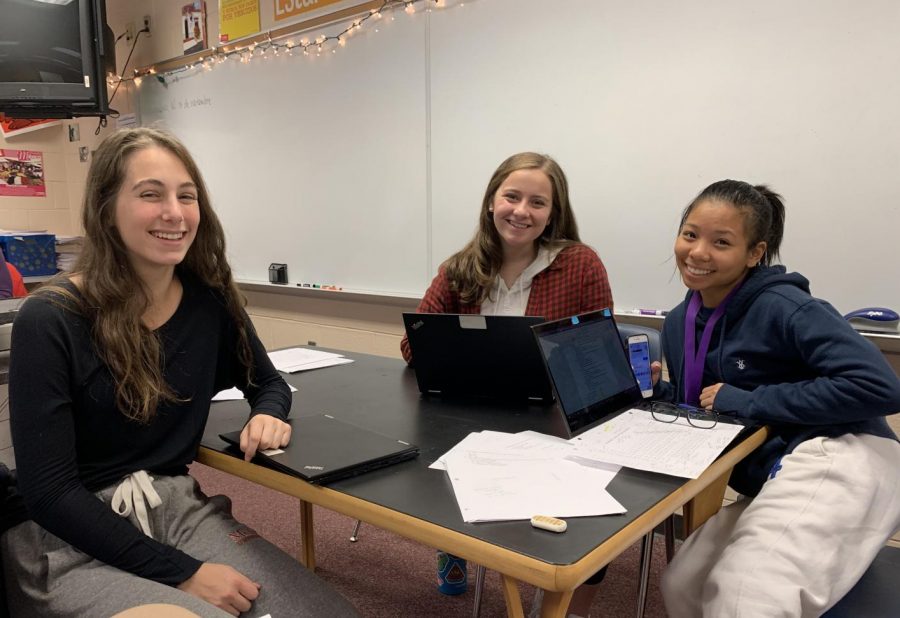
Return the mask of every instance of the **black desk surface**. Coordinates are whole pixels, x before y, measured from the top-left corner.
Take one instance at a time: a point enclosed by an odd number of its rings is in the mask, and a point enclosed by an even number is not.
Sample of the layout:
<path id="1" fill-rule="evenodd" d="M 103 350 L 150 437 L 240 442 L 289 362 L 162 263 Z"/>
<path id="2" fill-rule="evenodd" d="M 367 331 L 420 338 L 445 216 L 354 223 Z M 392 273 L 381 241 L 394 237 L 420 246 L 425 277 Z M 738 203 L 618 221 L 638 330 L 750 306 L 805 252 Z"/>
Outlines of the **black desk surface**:
<path id="1" fill-rule="evenodd" d="M 430 470 L 428 466 L 472 431 L 489 430 L 516 432 L 529 429 L 558 435 L 559 422 L 552 404 L 504 403 L 481 400 L 448 400 L 420 397 L 414 373 L 403 361 L 356 353 L 343 353 L 354 363 L 287 375 L 285 379 L 299 389 L 294 395 L 292 417 L 324 413 L 420 446 L 420 455 L 415 459 L 331 484 L 329 488 L 430 522 L 552 564 L 562 565 L 574 563 L 683 484 L 685 479 L 626 469 L 619 472 L 607 489 L 627 510 L 627 514 L 567 519 L 568 531 L 558 535 L 535 529 L 526 521 L 467 524 L 463 521 L 449 480 L 444 471 Z M 246 401 L 214 402 L 204 436 L 202 445 L 220 451 L 226 446 L 217 434 L 240 428 L 247 418 L 248 408 Z"/>

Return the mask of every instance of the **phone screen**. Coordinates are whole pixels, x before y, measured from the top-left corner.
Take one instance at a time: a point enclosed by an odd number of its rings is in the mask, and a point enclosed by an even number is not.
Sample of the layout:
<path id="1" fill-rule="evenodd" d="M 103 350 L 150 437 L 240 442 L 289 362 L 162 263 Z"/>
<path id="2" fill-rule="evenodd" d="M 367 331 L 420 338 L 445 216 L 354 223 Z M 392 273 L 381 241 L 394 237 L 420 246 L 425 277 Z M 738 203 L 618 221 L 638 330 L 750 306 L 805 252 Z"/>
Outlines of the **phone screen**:
<path id="1" fill-rule="evenodd" d="M 645 339 L 630 341 L 628 346 L 630 362 L 642 392 L 653 390 L 651 376 L 650 359 L 649 342 Z"/>

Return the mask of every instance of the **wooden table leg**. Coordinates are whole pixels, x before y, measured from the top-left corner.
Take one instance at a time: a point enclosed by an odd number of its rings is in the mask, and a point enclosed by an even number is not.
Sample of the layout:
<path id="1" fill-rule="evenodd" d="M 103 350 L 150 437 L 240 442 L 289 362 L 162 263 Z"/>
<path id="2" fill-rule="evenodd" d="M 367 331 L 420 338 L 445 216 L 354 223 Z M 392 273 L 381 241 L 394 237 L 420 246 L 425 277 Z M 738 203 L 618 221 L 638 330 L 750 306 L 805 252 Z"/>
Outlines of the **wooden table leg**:
<path id="1" fill-rule="evenodd" d="M 541 611 L 541 618 L 565 618 L 571 599 L 573 595 L 573 591 L 545 591 Z"/>
<path id="2" fill-rule="evenodd" d="M 299 559 L 308 569 L 315 570 L 315 555 L 314 538 L 313 515 L 313 504 L 302 500 L 300 502 L 301 512 L 300 516 L 301 520 L 301 550 Z"/>
<path id="3" fill-rule="evenodd" d="M 521 597 L 518 588 L 518 581 L 506 575 L 502 575 L 502 585 L 507 608 L 507 614 L 509 618 L 524 618 L 524 614 L 523 610 Z"/>
<path id="4" fill-rule="evenodd" d="M 685 538 L 721 509 L 727 484 L 731 473 L 730 468 L 683 507 L 684 532 Z"/>

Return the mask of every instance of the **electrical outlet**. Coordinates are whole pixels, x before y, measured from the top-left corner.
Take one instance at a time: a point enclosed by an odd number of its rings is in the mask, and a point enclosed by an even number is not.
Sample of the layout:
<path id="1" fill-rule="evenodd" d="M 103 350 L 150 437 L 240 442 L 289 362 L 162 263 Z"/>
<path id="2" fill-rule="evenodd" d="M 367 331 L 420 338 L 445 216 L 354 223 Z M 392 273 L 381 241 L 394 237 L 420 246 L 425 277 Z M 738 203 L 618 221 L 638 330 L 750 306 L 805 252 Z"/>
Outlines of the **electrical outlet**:
<path id="1" fill-rule="evenodd" d="M 134 22 L 128 22 L 126 25 L 126 41 L 129 42 L 133 41 L 135 36 L 135 26 Z"/>
<path id="2" fill-rule="evenodd" d="M 146 31 L 145 34 L 147 37 L 151 37 L 151 18 L 148 14 L 143 17 L 143 29 Z"/>

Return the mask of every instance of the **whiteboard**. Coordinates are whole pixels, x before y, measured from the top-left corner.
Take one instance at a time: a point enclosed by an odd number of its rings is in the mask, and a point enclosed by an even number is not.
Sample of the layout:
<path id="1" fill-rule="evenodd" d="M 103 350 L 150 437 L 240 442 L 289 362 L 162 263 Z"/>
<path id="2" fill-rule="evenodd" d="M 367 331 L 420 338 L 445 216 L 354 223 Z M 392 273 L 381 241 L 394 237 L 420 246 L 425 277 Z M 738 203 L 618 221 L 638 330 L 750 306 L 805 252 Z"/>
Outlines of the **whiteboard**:
<path id="1" fill-rule="evenodd" d="M 182 139 L 194 155 L 210 189 L 214 207 L 226 231 L 229 261 L 238 280 L 267 281 L 269 263 L 287 263 L 291 285 L 301 282 L 386 293 L 421 293 L 428 279 L 425 143 L 425 20 L 382 20 L 380 32 L 354 38 L 337 53 L 256 58 L 244 65 L 235 57 L 208 71 L 201 68 L 167 77 L 165 85 L 148 77 L 141 83 L 140 123 L 167 127 Z"/>
<path id="2" fill-rule="evenodd" d="M 832 301 L 840 311 L 875 305 L 900 308 L 894 238 L 900 227 L 900 38 L 900 4 L 890 0 L 713 1 L 513 0 L 477 0 L 439 11 L 401 15 L 380 33 L 364 32 L 329 59 L 294 58 L 219 68 L 201 77 L 142 90 L 142 116 L 167 121 L 198 156 L 229 235 L 230 251 L 238 277 L 260 280 L 270 262 L 288 262 L 292 279 L 303 280 L 297 270 L 326 282 L 372 291 L 421 294 L 440 263 L 472 237 L 485 184 L 500 161 L 516 151 L 535 150 L 553 155 L 566 171 L 583 241 L 595 247 L 608 268 L 617 310 L 672 307 L 684 296 L 671 256 L 680 211 L 705 185 L 726 177 L 768 184 L 786 198 L 787 220 L 782 256 L 785 265 L 810 277 L 814 294 Z M 173 97 L 210 96 L 214 104 L 189 111 L 165 109 Z M 237 164 L 249 161 L 272 170 L 250 186 Z"/>

